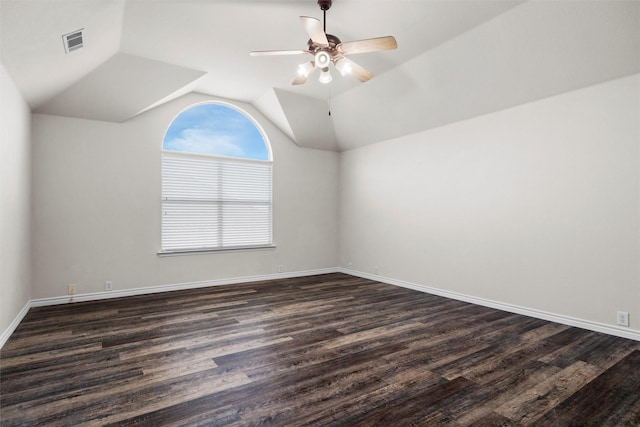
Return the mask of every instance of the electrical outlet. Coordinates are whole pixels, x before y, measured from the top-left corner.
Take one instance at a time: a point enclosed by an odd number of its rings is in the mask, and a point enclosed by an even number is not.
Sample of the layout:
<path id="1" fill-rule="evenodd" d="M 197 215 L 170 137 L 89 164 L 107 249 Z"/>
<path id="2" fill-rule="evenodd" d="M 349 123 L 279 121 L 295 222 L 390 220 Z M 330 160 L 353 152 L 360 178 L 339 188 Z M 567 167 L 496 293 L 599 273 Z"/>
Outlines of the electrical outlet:
<path id="1" fill-rule="evenodd" d="M 348 268 L 351 268 L 353 266 L 351 261 L 348 261 Z"/>
<path id="2" fill-rule="evenodd" d="M 111 281 L 105 281 L 105 291 L 111 291 L 113 288 L 113 282 Z"/>
<path id="3" fill-rule="evenodd" d="M 373 266 L 373 273 L 374 275 L 378 275 L 379 273 L 379 269 L 376 265 L 374 268 Z"/>
<path id="4" fill-rule="evenodd" d="M 75 295 L 77 291 L 77 287 L 76 284 L 69 284 L 68 287 L 68 295 Z"/>
<path id="5" fill-rule="evenodd" d="M 278 265 L 277 269 L 278 273 L 282 273 L 284 270 L 284 266 L 282 265 Z"/>
<path id="6" fill-rule="evenodd" d="M 617 324 L 621 326 L 630 326 L 629 318 L 629 314 L 628 312 L 618 311 L 617 314 Z"/>

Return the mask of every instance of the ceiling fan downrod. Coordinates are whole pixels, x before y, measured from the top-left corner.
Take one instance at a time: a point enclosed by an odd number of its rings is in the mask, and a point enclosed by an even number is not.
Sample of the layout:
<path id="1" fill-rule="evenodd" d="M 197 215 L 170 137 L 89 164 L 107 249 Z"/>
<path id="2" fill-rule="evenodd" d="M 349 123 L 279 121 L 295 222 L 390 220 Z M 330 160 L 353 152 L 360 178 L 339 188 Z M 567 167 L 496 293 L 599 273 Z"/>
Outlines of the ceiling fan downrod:
<path id="1" fill-rule="evenodd" d="M 326 34 L 326 12 L 332 5 L 332 0 L 318 0 L 318 4 L 320 8 L 323 12 L 323 30 Z"/>

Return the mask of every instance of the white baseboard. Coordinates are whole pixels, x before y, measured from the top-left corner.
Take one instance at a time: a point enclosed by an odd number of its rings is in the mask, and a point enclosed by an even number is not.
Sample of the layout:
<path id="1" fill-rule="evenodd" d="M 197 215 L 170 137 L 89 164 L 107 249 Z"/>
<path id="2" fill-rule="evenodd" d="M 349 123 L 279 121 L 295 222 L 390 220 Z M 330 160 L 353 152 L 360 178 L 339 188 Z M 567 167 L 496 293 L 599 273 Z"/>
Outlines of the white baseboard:
<path id="1" fill-rule="evenodd" d="M 4 345 L 16 329 L 28 312 L 30 307 L 30 301 L 25 304 L 25 305 L 18 314 L 9 326 L 4 330 L 0 336 L 0 349 L 2 349 Z"/>
<path id="2" fill-rule="evenodd" d="M 22 309 L 10 325 L 0 336 L 0 350 L 23 319 L 31 307 L 37 307 L 87 301 L 91 301 L 164 292 L 259 281 L 300 277 L 339 272 L 427 293 L 514 313 L 599 332 L 630 339 L 640 341 L 640 331 L 586 320 L 495 301 L 408 282 L 349 269 L 348 268 L 331 268 L 233 278 L 155 286 L 105 292 L 81 294 L 75 295 L 72 302 L 69 296 L 63 296 L 30 300 Z"/>
<path id="3" fill-rule="evenodd" d="M 640 341 L 640 331 L 633 329 L 619 327 L 615 326 L 548 312 L 472 296 L 408 282 L 349 269 L 345 268 L 339 268 L 338 270 L 343 273 L 389 284 L 449 298 L 514 313 L 589 330 L 599 332 L 633 340 Z"/>
<path id="4" fill-rule="evenodd" d="M 100 300 L 156 293 L 200 288 L 250 282 L 301 277 L 338 272 L 338 268 L 321 269 L 251 276 L 231 278 L 203 281 L 145 287 L 123 290 L 81 294 L 74 295 L 72 301 L 69 295 L 48 298 L 34 299 L 28 301 L 21 311 L 8 328 L 4 331 L 0 337 L 0 350 L 23 319 L 31 307 L 39 307 L 79 302 Z"/>
<path id="5" fill-rule="evenodd" d="M 92 293 L 78 294 L 74 295 L 72 301 L 68 295 L 56 297 L 31 300 L 30 307 L 36 307 L 70 303 L 71 302 L 78 302 L 91 301 L 157 293 L 180 290 L 184 290 L 226 285 L 278 279 L 282 279 L 300 277 L 338 272 L 338 268 L 329 268 L 325 269 L 321 269 L 272 274 L 219 279 L 203 281 L 145 287 Z"/>

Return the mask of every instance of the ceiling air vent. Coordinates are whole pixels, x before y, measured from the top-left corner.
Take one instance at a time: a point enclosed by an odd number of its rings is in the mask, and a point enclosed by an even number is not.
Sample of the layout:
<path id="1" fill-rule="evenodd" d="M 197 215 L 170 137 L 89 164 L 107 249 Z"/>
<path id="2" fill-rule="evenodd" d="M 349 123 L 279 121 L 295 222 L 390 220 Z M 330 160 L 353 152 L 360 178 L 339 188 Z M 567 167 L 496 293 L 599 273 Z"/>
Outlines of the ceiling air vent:
<path id="1" fill-rule="evenodd" d="M 62 36 L 66 53 L 69 53 L 75 50 L 79 49 L 83 47 L 83 32 L 84 28 L 70 33 L 66 34 Z"/>

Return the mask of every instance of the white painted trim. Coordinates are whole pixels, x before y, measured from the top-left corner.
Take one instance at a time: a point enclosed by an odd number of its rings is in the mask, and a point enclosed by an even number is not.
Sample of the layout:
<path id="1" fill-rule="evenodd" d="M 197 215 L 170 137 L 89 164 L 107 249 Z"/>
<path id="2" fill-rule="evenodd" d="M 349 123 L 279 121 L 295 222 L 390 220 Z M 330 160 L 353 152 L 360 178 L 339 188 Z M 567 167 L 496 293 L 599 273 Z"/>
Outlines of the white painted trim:
<path id="1" fill-rule="evenodd" d="M 19 325 L 28 312 L 30 307 L 30 301 L 28 301 L 15 318 L 9 326 L 4 330 L 0 336 L 0 350 L 1 350 L 9 338 L 13 333 Z"/>
<path id="2" fill-rule="evenodd" d="M 278 279 L 282 279 L 300 277 L 338 272 L 338 268 L 321 269 L 263 275 L 229 278 L 174 284 L 110 291 L 74 295 L 72 302 L 69 295 L 31 300 L 31 307 L 47 306 L 75 302 L 91 301 L 124 297 L 180 290 L 184 290 L 226 285 Z"/>
<path id="3" fill-rule="evenodd" d="M 491 300 L 417 284 L 345 268 L 339 268 L 338 270 L 343 273 L 368 279 L 444 297 L 518 314 L 589 330 L 603 333 L 633 340 L 640 341 L 640 331 L 634 329 L 618 327 L 616 326 L 563 315 Z"/>
<path id="4" fill-rule="evenodd" d="M 93 293 L 79 294 L 73 296 L 73 301 L 68 295 L 48 298 L 34 299 L 28 301 L 21 311 L 8 328 L 4 331 L 0 337 L 0 350 L 23 319 L 31 307 L 40 307 L 78 302 L 91 301 L 165 292 L 179 290 L 183 290 L 250 282 L 301 277 L 339 272 L 338 268 L 326 268 L 321 269 L 263 275 L 241 277 L 212 280 L 146 287 L 123 290 L 110 291 Z"/>

